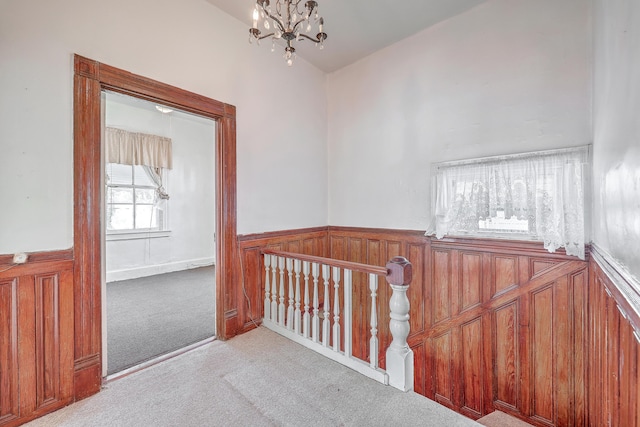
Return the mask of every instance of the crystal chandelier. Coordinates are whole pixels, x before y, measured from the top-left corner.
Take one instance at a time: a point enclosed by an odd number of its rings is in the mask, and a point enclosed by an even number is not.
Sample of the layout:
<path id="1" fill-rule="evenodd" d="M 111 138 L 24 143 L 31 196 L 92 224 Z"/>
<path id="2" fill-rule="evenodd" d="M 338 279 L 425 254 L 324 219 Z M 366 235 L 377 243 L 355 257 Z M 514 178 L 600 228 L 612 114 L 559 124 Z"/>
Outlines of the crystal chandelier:
<path id="1" fill-rule="evenodd" d="M 261 39 L 272 37 L 272 51 L 275 51 L 275 41 L 282 38 L 286 43 L 284 58 L 289 66 L 293 65 L 293 60 L 296 56 L 296 50 L 293 46 L 293 41 L 311 40 L 323 50 L 323 43 L 327 36 L 323 31 L 324 19 L 318 16 L 318 3 L 313 0 L 309 0 L 304 3 L 304 10 L 300 10 L 302 0 L 275 0 L 275 8 L 271 7 L 270 0 L 257 0 L 253 14 L 253 26 L 249 30 L 249 43 L 256 41 L 258 45 Z M 317 22 L 319 31 L 314 38 L 306 34 L 311 32 L 312 28 Z M 269 33 L 263 36 L 259 27 L 263 27 Z"/>

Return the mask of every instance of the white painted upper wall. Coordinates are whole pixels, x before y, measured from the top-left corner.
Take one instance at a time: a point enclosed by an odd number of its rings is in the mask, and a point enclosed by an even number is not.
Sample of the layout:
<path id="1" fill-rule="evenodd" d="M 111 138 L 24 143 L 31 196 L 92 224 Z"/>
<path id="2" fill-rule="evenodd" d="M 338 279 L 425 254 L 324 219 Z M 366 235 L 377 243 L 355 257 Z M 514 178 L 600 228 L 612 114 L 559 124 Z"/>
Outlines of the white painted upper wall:
<path id="1" fill-rule="evenodd" d="M 238 233 L 245 233 L 325 225 L 327 221 L 327 112 L 324 73 L 299 58 L 294 67 L 287 67 L 279 52 L 271 53 L 268 46 L 249 45 L 246 26 L 203 0 L 112 0 L 108 2 L 93 0 L 5 0 L 0 3 L 0 207 L 0 253 L 65 249 L 73 245 L 73 53 L 77 54 L 237 106 Z"/>
<path id="2" fill-rule="evenodd" d="M 593 218 L 594 242 L 603 249 L 640 281 L 640 3 L 636 0 L 596 0 L 594 10 L 595 22 L 594 39 L 595 43 L 594 102 L 594 213 Z"/>
<path id="3" fill-rule="evenodd" d="M 635 0 L 595 0 L 595 35 L 592 40 L 590 0 L 492 0 L 328 76 L 299 59 L 293 68 L 285 67 L 279 53 L 247 44 L 247 27 L 202 0 L 114 0 L 107 3 L 90 0 L 6 0 L 0 3 L 0 232 L 0 253 L 61 249 L 72 246 L 73 212 L 72 58 L 73 52 L 237 106 L 238 112 L 238 233 L 246 233 L 324 225 L 353 225 L 425 230 L 430 219 L 430 163 L 441 161 L 594 143 L 594 241 L 635 274 L 640 276 L 640 132 L 637 118 L 640 106 L 640 8 Z M 591 69 L 595 62 L 594 132 L 591 128 Z M 595 61 L 590 55 L 595 39 Z"/>
<path id="4" fill-rule="evenodd" d="M 425 230 L 430 222 L 430 163 L 443 161 L 591 144 L 591 49 L 590 2 L 583 0 L 491 0 L 374 54 L 328 76 L 329 128 L 329 224 L 340 226 L 358 226 Z"/>

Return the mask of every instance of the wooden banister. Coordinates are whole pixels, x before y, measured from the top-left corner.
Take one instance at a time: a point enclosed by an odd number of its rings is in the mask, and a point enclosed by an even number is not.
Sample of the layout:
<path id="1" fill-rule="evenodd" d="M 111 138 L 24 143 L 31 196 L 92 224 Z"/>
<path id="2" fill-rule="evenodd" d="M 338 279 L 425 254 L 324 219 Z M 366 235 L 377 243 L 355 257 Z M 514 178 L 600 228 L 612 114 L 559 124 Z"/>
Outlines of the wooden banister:
<path id="1" fill-rule="evenodd" d="M 389 271 L 386 267 L 380 266 L 376 266 L 358 263 L 308 255 L 268 249 L 262 249 L 263 254 L 273 255 L 286 258 L 290 258 L 326 265 L 333 267 L 337 267 L 350 270 L 356 272 L 360 272 L 385 276 L 389 275 Z"/>

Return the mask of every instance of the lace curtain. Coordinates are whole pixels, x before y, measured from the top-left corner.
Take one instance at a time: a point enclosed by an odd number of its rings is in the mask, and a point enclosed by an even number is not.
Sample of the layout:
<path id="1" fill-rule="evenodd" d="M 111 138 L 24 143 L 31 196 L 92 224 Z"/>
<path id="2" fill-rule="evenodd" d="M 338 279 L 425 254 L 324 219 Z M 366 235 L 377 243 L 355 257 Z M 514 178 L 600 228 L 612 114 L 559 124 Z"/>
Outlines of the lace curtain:
<path id="1" fill-rule="evenodd" d="M 474 234 L 481 235 L 488 232 L 513 233 L 514 238 L 528 237 L 544 242 L 544 247 L 551 252 L 561 247 L 565 248 L 567 254 L 577 256 L 583 260 L 585 256 L 585 196 L 586 182 L 589 171 L 589 146 L 577 148 L 480 159 L 473 161 L 453 162 L 436 165 L 434 214 L 435 213 L 434 227 L 426 233 L 435 235 L 439 239 L 446 235 Z"/>

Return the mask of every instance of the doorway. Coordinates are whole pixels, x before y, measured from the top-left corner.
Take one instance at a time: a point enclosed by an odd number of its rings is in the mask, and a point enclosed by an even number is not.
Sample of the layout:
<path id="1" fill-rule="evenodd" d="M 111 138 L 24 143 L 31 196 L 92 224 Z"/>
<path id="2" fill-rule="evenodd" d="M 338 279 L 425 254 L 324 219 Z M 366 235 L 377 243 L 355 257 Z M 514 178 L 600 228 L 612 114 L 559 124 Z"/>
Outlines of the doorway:
<path id="1" fill-rule="evenodd" d="M 102 90 L 103 118 L 103 224 L 104 314 L 103 345 L 106 349 L 102 372 L 108 379 L 115 378 L 212 340 L 215 335 L 215 150 L 216 124 L 215 120 L 124 94 Z"/>
<path id="2" fill-rule="evenodd" d="M 103 382 L 103 317 L 101 221 L 102 187 L 101 119 L 103 112 L 101 104 L 101 91 L 107 90 L 140 98 L 216 120 L 216 223 L 215 276 L 217 305 L 215 327 L 217 339 L 227 339 L 237 334 L 240 295 L 236 277 L 237 268 L 236 249 L 237 224 L 236 205 L 236 110 L 234 106 L 80 56 L 74 55 L 74 245 L 73 249 L 74 269 L 73 291 L 74 297 L 73 321 L 74 325 L 74 398 L 78 400 L 99 392 Z"/>

